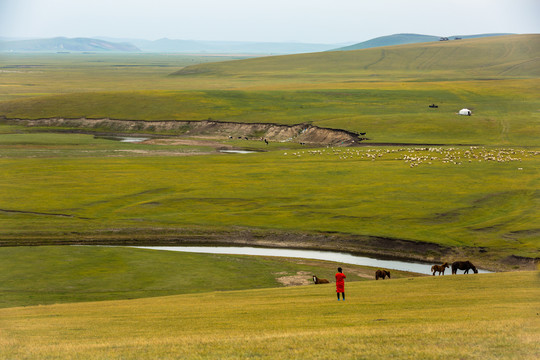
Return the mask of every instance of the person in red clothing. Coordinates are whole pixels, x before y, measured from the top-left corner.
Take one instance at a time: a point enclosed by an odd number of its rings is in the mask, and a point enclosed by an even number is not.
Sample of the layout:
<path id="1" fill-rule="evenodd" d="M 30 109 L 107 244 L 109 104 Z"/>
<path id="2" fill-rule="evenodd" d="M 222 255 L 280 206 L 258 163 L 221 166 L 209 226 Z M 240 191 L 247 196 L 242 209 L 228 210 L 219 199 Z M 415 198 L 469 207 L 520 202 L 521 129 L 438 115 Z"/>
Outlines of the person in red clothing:
<path id="1" fill-rule="evenodd" d="M 335 276 L 336 280 L 336 289 L 338 301 L 340 301 L 340 292 L 342 295 L 343 301 L 345 301 L 344 282 L 345 277 L 346 279 L 346 275 L 342 273 L 342 269 L 340 266 Z"/>

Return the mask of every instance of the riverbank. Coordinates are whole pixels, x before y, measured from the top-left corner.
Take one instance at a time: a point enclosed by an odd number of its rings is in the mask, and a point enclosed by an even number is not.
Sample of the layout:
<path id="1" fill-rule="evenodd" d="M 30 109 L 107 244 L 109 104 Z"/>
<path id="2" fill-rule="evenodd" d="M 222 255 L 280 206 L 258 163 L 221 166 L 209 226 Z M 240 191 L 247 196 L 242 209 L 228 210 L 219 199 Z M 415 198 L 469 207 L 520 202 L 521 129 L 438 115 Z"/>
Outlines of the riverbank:
<path id="1" fill-rule="evenodd" d="M 327 279 L 333 279 L 339 265 L 330 261 L 292 257 L 258 256 L 161 251 L 121 246 L 36 246 L 32 247 L 0 247 L 0 308 L 91 301 L 120 300 L 217 291 L 245 290 L 306 285 L 314 286 L 313 275 Z M 347 275 L 347 282 L 364 281 L 374 281 L 377 268 L 352 264 L 341 264 Z M 391 270 L 392 280 L 428 276 L 415 272 Z"/>
<path id="2" fill-rule="evenodd" d="M 483 247 L 453 247 L 425 242 L 379 237 L 332 233 L 312 233 L 269 231 L 246 229 L 239 229 L 234 231 L 176 230 L 155 229 L 151 230 L 133 229 L 135 230 L 120 230 L 89 234 L 67 234 L 63 236 L 35 236 L 17 239 L 0 239 L 0 246 L 78 245 L 148 246 L 244 246 L 309 250 L 320 250 L 342 252 L 381 259 L 439 263 L 463 260 L 469 260 L 479 267 L 491 271 L 536 270 L 540 259 L 531 258 L 502 254 L 496 250 Z"/>
<path id="3" fill-rule="evenodd" d="M 308 144 L 312 146 L 354 146 L 367 139 L 355 132 L 339 129 L 325 128 L 312 125 L 308 123 L 291 125 L 272 123 L 247 123 L 206 120 L 200 121 L 186 121 L 176 120 L 156 121 L 101 118 L 94 119 L 86 118 L 54 118 L 32 119 L 10 119 L 0 116 L 0 123 L 11 125 L 20 125 L 30 128 L 46 128 L 50 130 L 95 133 L 106 133 L 110 135 L 127 134 L 140 134 L 166 136 L 179 136 L 202 137 L 206 139 L 221 140 L 235 139 L 246 140 L 263 140 L 275 142 Z"/>

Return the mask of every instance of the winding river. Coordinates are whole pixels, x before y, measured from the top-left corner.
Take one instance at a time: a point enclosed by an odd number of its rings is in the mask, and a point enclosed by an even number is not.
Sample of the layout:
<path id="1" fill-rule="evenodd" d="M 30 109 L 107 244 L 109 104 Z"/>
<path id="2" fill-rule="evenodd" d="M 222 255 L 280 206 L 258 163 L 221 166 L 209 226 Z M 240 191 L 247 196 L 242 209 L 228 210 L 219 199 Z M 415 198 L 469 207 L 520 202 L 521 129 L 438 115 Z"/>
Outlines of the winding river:
<path id="1" fill-rule="evenodd" d="M 326 251 L 308 250 L 285 249 L 252 247 L 202 246 L 139 246 L 135 248 L 172 251 L 218 254 L 244 255 L 263 256 L 271 256 L 312 259 L 330 261 L 342 264 L 352 264 L 411 272 L 431 275 L 431 267 L 434 263 L 409 262 L 394 260 L 384 260 L 367 257 L 359 256 L 347 253 Z M 478 269 L 479 273 L 490 273 L 490 271 Z M 451 274 L 450 267 L 445 274 Z"/>

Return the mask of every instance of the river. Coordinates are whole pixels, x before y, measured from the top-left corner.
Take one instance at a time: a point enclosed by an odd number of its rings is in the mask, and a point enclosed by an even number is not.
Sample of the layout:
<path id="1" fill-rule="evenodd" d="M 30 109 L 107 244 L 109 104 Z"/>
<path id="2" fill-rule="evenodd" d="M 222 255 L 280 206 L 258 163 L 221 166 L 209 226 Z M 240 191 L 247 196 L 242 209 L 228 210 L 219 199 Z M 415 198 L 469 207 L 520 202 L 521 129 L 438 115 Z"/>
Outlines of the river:
<path id="1" fill-rule="evenodd" d="M 431 275 L 431 267 L 434 263 L 409 262 L 394 260 L 383 260 L 374 258 L 359 256 L 347 253 L 339 252 L 311 250 L 282 249 L 274 248 L 244 247 L 217 246 L 137 246 L 136 248 L 159 250 L 187 252 L 202 253 L 239 255 L 268 256 L 299 258 L 322 260 L 335 262 L 341 264 L 350 264 L 359 265 L 404 271 Z M 490 271 L 478 269 L 479 273 L 489 273 Z M 451 274 L 451 269 L 448 267 L 446 274 Z"/>

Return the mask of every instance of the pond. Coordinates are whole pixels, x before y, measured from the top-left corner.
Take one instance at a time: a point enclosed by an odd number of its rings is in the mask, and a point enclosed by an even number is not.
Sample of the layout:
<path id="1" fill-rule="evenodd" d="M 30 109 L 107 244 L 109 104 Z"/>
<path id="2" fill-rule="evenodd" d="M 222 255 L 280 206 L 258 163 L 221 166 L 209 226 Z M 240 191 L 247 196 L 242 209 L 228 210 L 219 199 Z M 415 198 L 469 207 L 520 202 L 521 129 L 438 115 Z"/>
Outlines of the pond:
<path id="1" fill-rule="evenodd" d="M 141 137 L 121 136 L 94 136 L 94 138 L 101 139 L 112 140 L 121 142 L 132 143 L 137 143 L 145 141 L 151 138 L 146 137 Z"/>
<path id="2" fill-rule="evenodd" d="M 300 258 L 330 261 L 342 264 L 350 264 L 359 265 L 419 273 L 431 275 L 431 266 L 435 263 L 410 262 L 394 260 L 385 260 L 368 257 L 359 256 L 347 253 L 326 251 L 267 248 L 251 247 L 214 246 L 141 246 L 136 248 L 160 250 L 188 252 L 203 253 L 241 255 L 270 256 Z M 490 271 L 478 269 L 479 273 L 489 273 Z M 447 268 L 445 274 L 451 274 L 451 268 Z"/>
<path id="3" fill-rule="evenodd" d="M 224 153 L 239 154 L 244 154 L 255 153 L 258 151 L 244 150 L 219 150 L 220 153 Z"/>

